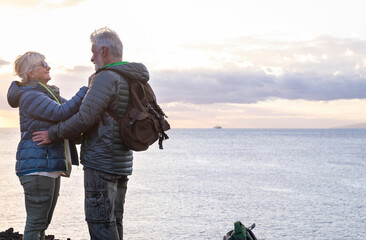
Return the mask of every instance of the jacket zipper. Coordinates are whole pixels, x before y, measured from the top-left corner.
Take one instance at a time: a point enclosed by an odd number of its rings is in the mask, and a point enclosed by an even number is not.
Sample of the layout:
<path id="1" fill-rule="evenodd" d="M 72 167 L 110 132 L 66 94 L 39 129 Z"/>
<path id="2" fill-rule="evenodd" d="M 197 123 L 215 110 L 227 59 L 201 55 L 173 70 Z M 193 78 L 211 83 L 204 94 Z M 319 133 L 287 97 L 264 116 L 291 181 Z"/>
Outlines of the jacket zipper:
<path id="1" fill-rule="evenodd" d="M 50 89 L 47 88 L 47 86 L 40 82 L 37 82 L 46 89 L 54 98 L 60 105 L 61 103 L 59 101 Z M 69 165 L 68 167 L 67 154 L 66 141 L 64 138 L 64 148 L 65 154 L 64 152 L 65 156 L 66 170 L 67 172 L 69 167 Z M 48 151 L 47 153 L 47 160 L 48 158 Z"/>

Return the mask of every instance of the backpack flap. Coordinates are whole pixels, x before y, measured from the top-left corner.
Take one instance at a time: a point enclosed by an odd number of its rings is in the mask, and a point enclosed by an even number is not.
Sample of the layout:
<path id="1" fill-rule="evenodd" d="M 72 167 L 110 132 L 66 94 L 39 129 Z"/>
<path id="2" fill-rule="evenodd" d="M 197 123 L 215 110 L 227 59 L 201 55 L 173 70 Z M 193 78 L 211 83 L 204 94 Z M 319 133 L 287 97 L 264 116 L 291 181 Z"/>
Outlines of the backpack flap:
<path id="1" fill-rule="evenodd" d="M 130 120 L 130 125 L 134 124 L 138 119 L 140 121 L 148 117 L 149 115 L 147 113 L 140 111 L 139 110 L 135 108 L 131 108 L 130 113 L 129 113 L 131 121 Z"/>

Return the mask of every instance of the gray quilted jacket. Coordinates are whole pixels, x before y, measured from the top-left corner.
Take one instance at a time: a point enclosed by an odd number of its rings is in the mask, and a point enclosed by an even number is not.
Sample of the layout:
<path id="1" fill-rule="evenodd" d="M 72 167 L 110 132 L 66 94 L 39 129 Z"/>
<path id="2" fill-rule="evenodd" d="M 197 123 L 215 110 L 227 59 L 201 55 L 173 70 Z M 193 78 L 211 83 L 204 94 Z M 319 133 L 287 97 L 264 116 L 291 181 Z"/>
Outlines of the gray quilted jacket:
<path id="1" fill-rule="evenodd" d="M 79 112 L 69 119 L 56 125 L 51 127 L 48 134 L 50 139 L 54 141 L 59 139 L 68 138 L 78 134 L 83 133 L 83 142 L 81 148 L 81 164 L 87 167 L 112 174 L 121 175 L 128 175 L 132 174 L 133 157 L 133 152 L 125 147 L 119 135 L 120 128 L 118 124 L 110 115 L 107 111 L 111 111 L 121 118 L 125 113 L 129 100 L 129 87 L 125 78 L 135 79 L 144 82 L 149 81 L 149 75 L 148 71 L 144 65 L 139 63 L 125 63 L 125 64 L 107 67 L 116 69 L 123 76 L 111 71 L 102 71 L 97 74 L 92 82 L 88 91 L 80 107 Z"/>

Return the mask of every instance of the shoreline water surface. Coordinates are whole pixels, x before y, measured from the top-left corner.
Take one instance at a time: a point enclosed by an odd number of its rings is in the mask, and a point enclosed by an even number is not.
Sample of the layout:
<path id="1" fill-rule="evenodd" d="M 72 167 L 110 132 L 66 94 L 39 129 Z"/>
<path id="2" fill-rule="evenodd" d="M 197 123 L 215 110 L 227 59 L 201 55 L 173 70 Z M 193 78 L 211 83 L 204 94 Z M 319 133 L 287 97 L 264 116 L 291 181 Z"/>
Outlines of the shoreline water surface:
<path id="1" fill-rule="evenodd" d="M 159 150 L 157 146 L 151 146 L 147 152 L 135 153 L 134 172 L 130 178 L 126 202 L 124 223 L 126 239 L 219 239 L 233 228 L 234 221 L 241 221 L 246 225 L 256 224 L 254 231 L 259 240 L 270 240 L 275 238 L 288 239 L 314 239 L 318 240 L 341 239 L 363 240 L 366 233 L 366 175 L 366 151 L 365 144 L 366 130 L 361 129 L 207 129 L 173 129 L 167 132 L 170 139 L 164 143 L 164 150 Z M 13 227 L 17 231 L 23 231 L 25 218 L 23 192 L 14 170 L 16 146 L 19 140 L 19 129 L 0 129 L 1 136 L 0 143 L 1 162 L 3 173 L 0 177 L 0 185 L 4 190 L 0 192 L 0 231 Z M 62 179 L 59 201 L 56 207 L 53 220 L 46 234 L 52 234 L 61 240 L 69 238 L 78 240 L 89 239 L 83 211 L 83 171 L 81 167 L 74 167 L 71 177 Z"/>

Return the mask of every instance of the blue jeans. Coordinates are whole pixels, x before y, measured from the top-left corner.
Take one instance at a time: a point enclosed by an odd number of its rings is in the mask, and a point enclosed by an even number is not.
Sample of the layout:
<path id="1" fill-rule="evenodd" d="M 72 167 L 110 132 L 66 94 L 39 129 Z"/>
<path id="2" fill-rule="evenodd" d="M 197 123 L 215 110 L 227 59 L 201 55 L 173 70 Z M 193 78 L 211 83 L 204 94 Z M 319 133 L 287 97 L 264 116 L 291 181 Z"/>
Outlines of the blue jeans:
<path id="1" fill-rule="evenodd" d="M 48 176 L 28 175 L 20 176 L 19 178 L 24 190 L 25 198 L 25 206 L 27 214 L 26 223 L 25 227 L 23 240 L 45 240 L 45 231 L 48 227 L 51 221 L 53 214 L 57 201 L 59 195 L 60 185 L 60 177 L 56 178 L 46 177 Z"/>
<path id="2" fill-rule="evenodd" d="M 123 217 L 125 198 L 127 187 L 128 177 L 123 175 L 113 175 L 96 170 L 84 167 L 84 178 L 85 200 L 85 215 L 91 240 L 123 240 Z"/>

